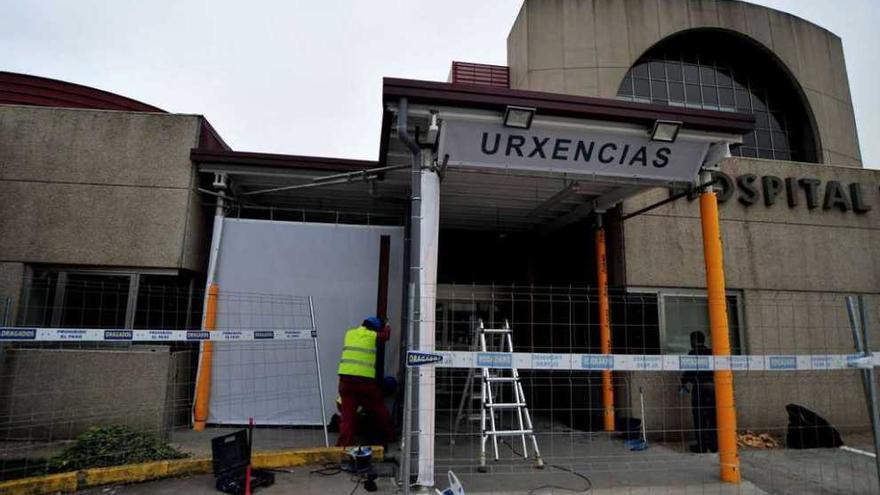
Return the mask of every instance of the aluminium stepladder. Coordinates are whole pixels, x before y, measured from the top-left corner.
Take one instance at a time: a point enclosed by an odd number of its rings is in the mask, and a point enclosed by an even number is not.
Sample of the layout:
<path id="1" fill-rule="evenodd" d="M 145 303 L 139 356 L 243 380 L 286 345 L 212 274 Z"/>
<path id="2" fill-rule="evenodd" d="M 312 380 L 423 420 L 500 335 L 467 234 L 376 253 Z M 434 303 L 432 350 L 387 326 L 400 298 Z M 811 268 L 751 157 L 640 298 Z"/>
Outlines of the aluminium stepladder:
<path id="1" fill-rule="evenodd" d="M 544 464 L 538 445 L 530 413 L 527 405 L 518 370 L 514 367 L 506 369 L 502 368 L 481 367 L 480 402 L 480 416 L 481 444 L 479 472 L 486 472 L 486 446 L 488 439 L 492 438 L 494 461 L 499 459 L 498 437 L 520 437 L 521 441 L 523 459 L 529 459 L 529 453 L 526 436 L 530 437 L 534 452 L 536 468 L 543 468 Z M 479 350 L 484 353 L 491 352 L 489 346 L 499 340 L 497 353 L 504 354 L 513 354 L 512 331 L 506 319 L 503 328 L 497 329 L 485 328 L 483 321 L 479 319 L 478 330 Z M 503 410 L 514 410 L 515 429 L 498 429 Z M 463 414 L 465 401 L 472 391 L 473 369 L 468 378 L 456 420 L 456 427 Z M 500 388 L 505 385 L 511 386 L 513 394 L 512 402 L 498 402 L 501 396 Z"/>

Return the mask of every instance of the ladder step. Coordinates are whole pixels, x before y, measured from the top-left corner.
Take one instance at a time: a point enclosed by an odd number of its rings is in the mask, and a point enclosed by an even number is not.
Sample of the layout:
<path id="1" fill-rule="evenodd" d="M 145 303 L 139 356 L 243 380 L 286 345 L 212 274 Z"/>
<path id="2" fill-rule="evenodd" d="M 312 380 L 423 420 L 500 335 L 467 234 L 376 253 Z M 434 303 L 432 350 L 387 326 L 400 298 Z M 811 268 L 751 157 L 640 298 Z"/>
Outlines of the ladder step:
<path id="1" fill-rule="evenodd" d="M 481 329 L 482 333 L 491 334 L 508 334 L 512 333 L 512 330 L 508 329 Z"/>
<path id="2" fill-rule="evenodd" d="M 491 376 L 486 379 L 489 382 L 514 382 L 519 381 L 519 377 L 493 377 Z"/>
<path id="3" fill-rule="evenodd" d="M 481 419 L 481 415 L 479 414 L 472 414 L 467 416 L 467 419 L 471 421 L 480 421 Z"/>
<path id="4" fill-rule="evenodd" d="M 526 403 L 494 403 L 492 404 L 486 404 L 485 407 L 490 408 L 513 408 L 526 407 Z"/>
<path id="5" fill-rule="evenodd" d="M 527 429 L 522 430 L 500 430 L 494 431 L 488 430 L 484 432 L 485 435 L 492 436 L 510 436 L 529 435 L 533 435 L 533 430 Z"/>

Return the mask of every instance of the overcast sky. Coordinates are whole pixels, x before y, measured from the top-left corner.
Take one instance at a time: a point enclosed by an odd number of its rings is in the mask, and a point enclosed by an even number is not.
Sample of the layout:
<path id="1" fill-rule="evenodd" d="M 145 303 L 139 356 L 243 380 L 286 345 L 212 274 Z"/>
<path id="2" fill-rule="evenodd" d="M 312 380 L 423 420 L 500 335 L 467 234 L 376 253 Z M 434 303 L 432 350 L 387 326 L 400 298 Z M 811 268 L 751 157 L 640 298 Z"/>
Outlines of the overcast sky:
<path id="1" fill-rule="evenodd" d="M 364 1 L 359 0 L 283 1 L 113 0 L 23 1 L 4 0 L 0 20 L 0 70 L 33 74 L 84 84 L 128 96 L 173 112 L 204 114 L 235 150 L 371 159 L 378 155 L 382 76 L 389 76 L 446 81 L 451 60 L 506 64 L 506 37 L 522 0 Z M 875 0 L 755 0 L 759 3 L 796 14 L 835 32 L 843 38 L 864 163 L 871 168 L 880 168 L 880 98 L 877 88 L 880 53 L 880 4 Z"/>

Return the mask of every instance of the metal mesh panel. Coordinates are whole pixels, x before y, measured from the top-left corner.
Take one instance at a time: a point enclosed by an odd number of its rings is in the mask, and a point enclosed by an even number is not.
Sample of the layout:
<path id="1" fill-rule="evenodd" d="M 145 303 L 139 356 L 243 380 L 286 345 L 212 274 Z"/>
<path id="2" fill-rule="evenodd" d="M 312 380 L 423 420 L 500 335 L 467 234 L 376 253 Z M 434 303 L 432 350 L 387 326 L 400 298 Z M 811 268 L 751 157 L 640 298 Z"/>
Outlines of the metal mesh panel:
<path id="1" fill-rule="evenodd" d="M 444 356 L 435 373 L 435 480 L 444 480 L 446 471 L 453 470 L 470 493 L 549 493 L 592 489 L 599 493 L 780 493 L 875 493 L 878 489 L 871 424 L 861 373 L 845 365 L 856 349 L 843 295 L 757 291 L 729 291 L 728 304 L 734 363 L 748 363 L 748 370 L 733 366 L 741 483 L 733 486 L 720 482 L 713 380 L 711 349 L 705 292 L 681 289 L 610 290 L 615 432 L 603 431 L 600 369 L 585 369 L 599 353 L 598 293 L 591 289 L 571 287 L 497 286 L 441 286 L 437 297 L 435 349 L 419 349 Z M 500 328 L 507 319 L 513 331 L 513 367 L 517 367 L 545 467 L 538 470 L 531 445 L 524 459 L 521 437 L 500 438 L 498 461 L 489 442 L 487 472 L 480 472 L 481 409 L 480 368 L 450 364 L 464 358 L 480 363 L 477 325 L 481 319 L 491 328 Z M 496 412 L 497 429 L 516 430 L 518 421 L 515 410 Z M 689 342 L 692 332 L 702 332 L 709 355 L 694 352 Z M 516 400 L 509 388 L 495 384 L 499 402 Z M 864 298 L 871 319 L 877 319 L 878 296 Z M 419 451 L 419 429 L 413 429 L 413 459 L 427 454 Z M 547 484 L 556 487 L 529 492 Z M 834 445 L 838 433 L 844 446 Z"/>

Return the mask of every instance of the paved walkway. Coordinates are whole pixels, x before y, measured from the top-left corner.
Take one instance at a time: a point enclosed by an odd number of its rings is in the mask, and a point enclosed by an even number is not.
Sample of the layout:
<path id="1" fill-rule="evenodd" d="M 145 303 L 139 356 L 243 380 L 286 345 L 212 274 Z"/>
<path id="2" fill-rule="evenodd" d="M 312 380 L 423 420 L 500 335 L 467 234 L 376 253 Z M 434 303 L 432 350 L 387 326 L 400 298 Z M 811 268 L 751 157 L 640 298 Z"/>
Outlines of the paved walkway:
<path id="1" fill-rule="evenodd" d="M 590 494 L 663 495 L 682 494 L 719 495 L 872 494 L 879 493 L 874 461 L 871 457 L 836 449 L 789 450 L 785 449 L 763 450 L 744 449 L 740 451 L 744 482 L 737 486 L 720 483 L 718 479 L 718 458 L 715 454 L 696 455 L 686 451 L 683 443 L 651 443 L 646 451 L 632 452 L 619 440 L 601 433 L 567 432 L 554 425 L 552 434 L 538 439 L 548 466 L 543 470 L 534 469 L 532 461 L 517 458 L 510 448 L 502 444 L 499 461 L 489 461 L 490 473 L 480 473 L 476 471 L 479 446 L 477 437 L 462 436 L 453 447 L 440 431 L 436 443 L 436 485 L 446 486 L 446 471 L 452 469 L 462 481 L 468 494 L 570 494 L 591 487 Z M 273 494 L 329 494 L 366 493 L 355 478 L 343 473 L 327 477 L 309 473 L 316 467 L 304 467 L 277 473 L 277 485 L 256 493 Z M 211 475 L 201 475 L 132 485 L 97 488 L 83 493 L 132 495 L 149 494 L 216 494 Z M 257 428 L 254 446 L 260 450 L 320 446 L 324 443 L 322 430 Z M 210 439 L 237 428 L 210 428 L 204 432 L 183 431 L 173 434 L 172 444 L 195 456 L 210 456 Z M 846 438 L 849 445 L 871 451 L 870 435 Z M 379 479 L 379 493 L 396 493 L 396 487 L 391 479 Z M 562 469 L 572 470 L 587 477 L 589 481 Z M 44 445 L 33 445 L 34 450 L 47 449 Z M 388 456 L 399 458 L 399 452 L 391 451 Z"/>

